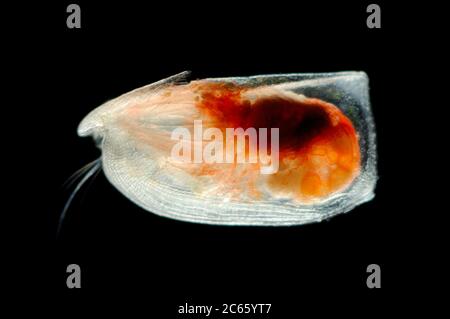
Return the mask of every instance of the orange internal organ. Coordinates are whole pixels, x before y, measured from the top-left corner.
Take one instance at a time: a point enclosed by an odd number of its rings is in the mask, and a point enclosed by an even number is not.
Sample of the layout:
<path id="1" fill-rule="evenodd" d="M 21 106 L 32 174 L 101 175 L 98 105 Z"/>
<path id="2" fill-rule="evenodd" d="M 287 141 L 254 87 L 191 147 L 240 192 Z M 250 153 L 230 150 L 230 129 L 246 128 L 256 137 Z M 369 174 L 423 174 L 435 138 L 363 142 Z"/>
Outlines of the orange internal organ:
<path id="1" fill-rule="evenodd" d="M 221 129 L 225 134 L 225 128 L 243 128 L 268 129 L 268 149 L 271 149 L 270 128 L 279 128 L 279 169 L 275 174 L 260 176 L 259 165 L 247 164 L 247 169 L 231 174 L 226 172 L 234 167 L 229 165 L 227 169 L 211 164 L 205 164 L 199 174 L 218 174 L 228 182 L 238 185 L 237 179 L 245 179 L 244 185 L 249 193 L 256 197 L 260 194 L 261 180 L 266 190 L 279 197 L 287 197 L 304 202 L 320 200 L 347 187 L 360 172 L 360 151 L 357 134 L 352 123 L 335 105 L 316 98 L 309 98 L 289 92 L 267 88 L 254 89 L 227 83 L 200 81 L 194 87 L 198 95 L 196 107 L 210 125 Z"/>

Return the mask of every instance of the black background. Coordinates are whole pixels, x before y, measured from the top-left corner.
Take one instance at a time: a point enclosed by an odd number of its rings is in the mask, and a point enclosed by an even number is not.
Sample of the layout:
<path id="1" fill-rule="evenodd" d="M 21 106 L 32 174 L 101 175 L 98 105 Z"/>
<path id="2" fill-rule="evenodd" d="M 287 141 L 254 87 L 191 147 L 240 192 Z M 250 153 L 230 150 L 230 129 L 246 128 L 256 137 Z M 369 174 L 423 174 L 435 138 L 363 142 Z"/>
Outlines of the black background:
<path id="1" fill-rule="evenodd" d="M 368 2 L 342 3 L 276 1 L 269 3 L 226 2 L 146 4 L 128 1 L 121 4 L 80 1 L 83 28 L 70 30 L 66 26 L 66 2 L 57 4 L 40 5 L 38 9 L 23 8 L 32 25 L 20 57 L 32 73 L 32 88 L 18 92 L 19 101 L 31 98 L 32 102 L 24 103 L 28 121 L 39 125 L 27 139 L 26 159 L 33 158 L 33 166 L 23 166 L 22 173 L 37 172 L 39 177 L 26 179 L 30 201 L 21 200 L 21 206 L 32 212 L 37 223 L 29 226 L 39 233 L 27 242 L 32 260 L 39 261 L 40 268 L 38 289 L 51 295 L 44 304 L 61 305 L 69 312 L 87 309 L 110 313 L 123 309 L 142 313 L 142 317 L 175 318 L 178 307 L 184 303 L 218 305 L 225 303 L 272 303 L 272 312 L 264 318 L 300 317 L 307 311 L 319 314 L 385 315 L 394 305 L 398 314 L 417 306 L 413 303 L 425 278 L 421 275 L 425 264 L 434 262 L 430 248 L 424 249 L 423 239 L 429 235 L 420 215 L 428 206 L 419 200 L 424 194 L 415 184 L 424 172 L 415 168 L 421 154 L 413 152 L 421 137 L 411 139 L 409 124 L 418 120 L 421 104 L 404 97 L 413 89 L 405 83 L 422 67 L 406 62 L 422 45 L 413 44 L 422 26 L 406 7 L 378 1 L 382 12 L 382 29 L 368 29 L 366 23 Z M 184 70 L 192 70 L 192 78 L 253 75 L 258 74 L 363 70 L 369 75 L 371 99 L 377 130 L 379 180 L 375 199 L 331 220 L 305 226 L 268 228 L 209 226 L 180 222 L 156 216 L 137 207 L 122 195 L 100 174 L 77 198 L 68 215 L 60 239 L 55 237 L 58 216 L 70 192 L 61 185 L 76 170 L 100 155 L 92 140 L 77 137 L 76 128 L 80 120 L 91 110 L 105 101 L 137 87 L 153 82 Z M 70 290 L 66 287 L 66 266 L 72 263 L 80 264 L 82 272 L 82 288 Z M 382 289 L 368 289 L 366 267 L 373 263 L 380 264 L 382 272 Z M 16 45 L 26 40 L 15 37 Z"/>

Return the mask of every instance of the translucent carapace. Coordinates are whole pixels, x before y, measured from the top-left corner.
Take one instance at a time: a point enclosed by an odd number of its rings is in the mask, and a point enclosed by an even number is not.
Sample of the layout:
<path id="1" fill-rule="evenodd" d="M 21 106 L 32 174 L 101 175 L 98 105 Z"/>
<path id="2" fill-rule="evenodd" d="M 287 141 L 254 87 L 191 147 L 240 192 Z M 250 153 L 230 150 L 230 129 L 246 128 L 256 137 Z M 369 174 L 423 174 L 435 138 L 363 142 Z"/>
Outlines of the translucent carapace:
<path id="1" fill-rule="evenodd" d="M 155 214 L 185 221 L 225 225 L 292 225 L 313 222 L 350 210 L 356 206 L 373 198 L 376 176 L 375 128 L 370 108 L 367 75 L 363 72 L 261 75 L 248 77 L 214 78 L 186 82 L 187 72 L 132 91 L 105 103 L 90 113 L 79 125 L 78 132 L 80 136 L 93 135 L 102 151 L 101 161 L 106 176 L 117 189 L 136 204 Z"/>

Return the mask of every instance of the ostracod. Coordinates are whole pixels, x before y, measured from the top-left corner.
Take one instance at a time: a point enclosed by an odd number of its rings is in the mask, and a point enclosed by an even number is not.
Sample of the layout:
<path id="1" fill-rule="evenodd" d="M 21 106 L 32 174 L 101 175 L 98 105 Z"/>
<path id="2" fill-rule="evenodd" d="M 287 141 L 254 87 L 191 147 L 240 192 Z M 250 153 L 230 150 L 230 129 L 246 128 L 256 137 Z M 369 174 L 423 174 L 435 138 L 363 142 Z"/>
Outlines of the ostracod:
<path id="1" fill-rule="evenodd" d="M 223 225 L 296 225 L 319 221 L 350 210 L 356 206 L 372 199 L 377 178 L 375 128 L 370 106 L 367 75 L 363 72 L 261 75 L 245 77 L 215 78 L 187 81 L 188 71 L 129 92 L 107 102 L 95 109 L 83 119 L 78 128 L 79 136 L 93 136 L 103 154 L 93 167 L 97 168 L 101 165 L 107 178 L 122 194 L 144 209 L 158 215 L 184 221 Z"/>

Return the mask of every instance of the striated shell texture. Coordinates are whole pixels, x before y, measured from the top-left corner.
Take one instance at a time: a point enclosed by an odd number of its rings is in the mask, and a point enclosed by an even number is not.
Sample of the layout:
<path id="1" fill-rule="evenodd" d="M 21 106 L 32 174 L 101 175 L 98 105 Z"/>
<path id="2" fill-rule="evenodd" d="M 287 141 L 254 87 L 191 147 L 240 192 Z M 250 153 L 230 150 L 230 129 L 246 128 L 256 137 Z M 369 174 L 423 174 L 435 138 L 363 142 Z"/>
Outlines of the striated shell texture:
<path id="1" fill-rule="evenodd" d="M 187 71 L 166 79 L 132 91 L 105 103 L 86 116 L 78 127 L 78 135 L 83 136 L 93 135 L 102 151 L 102 165 L 108 180 L 129 199 L 149 212 L 175 219 L 193 222 L 224 225 L 298 225 L 322 220 L 347 211 L 373 198 L 377 176 L 376 169 L 375 128 L 370 108 L 367 75 L 363 72 L 261 75 L 248 77 L 214 78 L 186 82 Z"/>

